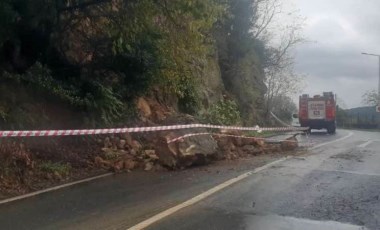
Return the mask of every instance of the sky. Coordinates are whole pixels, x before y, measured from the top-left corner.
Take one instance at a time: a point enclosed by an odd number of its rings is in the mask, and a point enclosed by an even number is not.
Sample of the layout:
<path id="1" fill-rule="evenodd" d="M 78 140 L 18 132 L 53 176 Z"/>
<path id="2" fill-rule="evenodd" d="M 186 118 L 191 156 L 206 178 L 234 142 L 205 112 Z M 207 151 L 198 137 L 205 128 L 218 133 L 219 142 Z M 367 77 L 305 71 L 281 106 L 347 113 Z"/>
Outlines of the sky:
<path id="1" fill-rule="evenodd" d="M 325 91 L 332 91 L 350 108 L 362 106 L 362 96 L 365 91 L 373 89 L 377 89 L 379 74 L 379 61 L 377 57 L 367 56 L 360 54 L 363 52 L 380 54 L 380 0 L 291 0 L 295 8 L 299 9 L 299 13 L 306 18 L 305 26 L 303 30 L 303 34 L 308 41 L 297 46 L 295 50 L 295 70 L 299 73 L 306 74 L 306 86 L 303 88 L 302 93 L 307 93 L 311 95 L 320 94 Z M 289 0 L 285 1 L 289 4 Z"/>

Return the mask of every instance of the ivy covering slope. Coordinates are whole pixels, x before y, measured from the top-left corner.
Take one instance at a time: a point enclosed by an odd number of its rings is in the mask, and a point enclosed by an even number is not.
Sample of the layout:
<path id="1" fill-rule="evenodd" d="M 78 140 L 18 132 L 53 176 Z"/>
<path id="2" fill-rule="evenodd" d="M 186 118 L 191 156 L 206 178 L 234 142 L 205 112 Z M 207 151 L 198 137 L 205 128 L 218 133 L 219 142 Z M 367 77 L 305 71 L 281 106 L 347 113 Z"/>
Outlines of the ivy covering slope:
<path id="1" fill-rule="evenodd" d="M 260 41 L 252 37 L 250 33 L 254 11 L 252 7 L 253 1 L 243 0 L 106 0 L 33 0 L 3 0 L 0 4 L 0 45 L 1 49 L 0 68 L 1 93 L 0 106 L 0 123 L 2 127 L 15 128 L 41 128 L 41 124 L 49 125 L 58 124 L 65 127 L 83 125 L 94 127 L 103 126 L 111 126 L 129 119 L 134 115 L 134 101 L 137 97 L 148 94 L 152 87 L 160 88 L 166 95 L 176 98 L 177 106 L 181 112 L 197 115 L 198 111 L 220 111 L 215 108 L 209 108 L 201 103 L 204 97 L 199 90 L 208 76 L 210 59 L 218 64 L 223 92 L 229 97 L 228 101 L 236 101 L 244 122 L 255 124 L 260 121 L 261 101 L 265 91 L 263 72 L 260 64 L 262 59 Z M 69 117 L 76 117 L 75 122 L 57 121 L 56 117 L 49 109 L 62 116 L 62 111 L 67 111 Z M 219 116 L 212 114 L 213 119 Z M 240 113 L 233 117 L 240 117 Z"/>

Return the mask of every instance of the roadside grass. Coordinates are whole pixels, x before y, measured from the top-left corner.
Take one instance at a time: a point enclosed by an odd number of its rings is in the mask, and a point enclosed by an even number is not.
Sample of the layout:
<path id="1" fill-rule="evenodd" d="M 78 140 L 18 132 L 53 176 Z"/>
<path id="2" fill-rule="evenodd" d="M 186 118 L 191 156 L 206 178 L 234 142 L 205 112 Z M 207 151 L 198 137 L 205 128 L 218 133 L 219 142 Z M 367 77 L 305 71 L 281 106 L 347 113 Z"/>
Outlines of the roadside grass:
<path id="1" fill-rule="evenodd" d="M 67 163 L 56 162 L 46 161 L 48 162 L 43 162 L 39 165 L 39 169 L 42 171 L 49 173 L 57 173 L 61 175 L 67 175 L 70 173 L 71 169 L 71 165 Z"/>
<path id="2" fill-rule="evenodd" d="M 248 131 L 245 133 L 247 136 L 258 137 L 262 138 L 271 137 L 276 135 L 279 133 L 269 131 L 265 131 L 258 133 L 260 132 L 254 131 Z"/>

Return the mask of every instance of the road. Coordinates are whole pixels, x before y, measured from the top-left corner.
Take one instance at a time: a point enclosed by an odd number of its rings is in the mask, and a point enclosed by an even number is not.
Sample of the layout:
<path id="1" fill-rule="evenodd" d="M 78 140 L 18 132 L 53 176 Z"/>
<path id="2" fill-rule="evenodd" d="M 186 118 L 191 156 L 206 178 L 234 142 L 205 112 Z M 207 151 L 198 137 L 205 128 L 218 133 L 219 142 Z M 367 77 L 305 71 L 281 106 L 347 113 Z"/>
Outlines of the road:
<path id="1" fill-rule="evenodd" d="M 337 135 L 331 136 L 321 133 L 315 133 L 306 139 L 315 145 L 304 155 L 284 160 L 265 168 L 256 168 L 269 162 L 268 157 L 261 156 L 253 159 L 241 161 L 237 163 L 226 162 L 207 167 L 198 168 L 179 172 L 122 174 L 82 184 L 30 198 L 0 205 L 0 229 L 125 229 L 132 228 L 158 214 L 147 229 L 279 229 L 380 229 L 380 133 L 370 132 L 338 130 Z M 251 172 L 228 186 L 223 187 L 222 183 L 247 172 Z M 190 205 L 184 202 L 195 197 L 200 202 Z M 195 196 L 212 190 L 216 192 L 208 196 Z M 187 206 L 177 210 L 168 209 L 174 206 L 182 206 Z M 282 159 L 280 155 L 271 156 L 271 160 Z M 221 190 L 214 189 L 221 185 Z M 305 141 L 305 137 L 300 138 Z"/>

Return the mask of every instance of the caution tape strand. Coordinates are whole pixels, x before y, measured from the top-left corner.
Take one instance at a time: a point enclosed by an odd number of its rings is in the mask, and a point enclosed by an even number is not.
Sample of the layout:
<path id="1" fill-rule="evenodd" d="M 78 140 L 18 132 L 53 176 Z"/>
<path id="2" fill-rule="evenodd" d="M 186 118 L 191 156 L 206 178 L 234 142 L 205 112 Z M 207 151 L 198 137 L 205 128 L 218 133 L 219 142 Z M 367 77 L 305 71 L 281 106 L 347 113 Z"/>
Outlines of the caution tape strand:
<path id="1" fill-rule="evenodd" d="M 253 131 L 274 131 L 278 132 L 285 131 L 304 131 L 308 129 L 304 127 L 261 127 L 257 126 L 253 127 L 247 127 L 225 126 L 205 124 L 186 124 L 184 125 L 158 126 L 144 127 L 122 128 L 100 129 L 60 130 L 29 130 L 7 131 L 0 131 L 0 137 L 19 137 L 42 136 L 68 136 L 89 135 L 108 134 L 127 133 L 144 132 L 163 131 L 185 129 L 198 128 L 221 129 L 230 130 Z"/>

